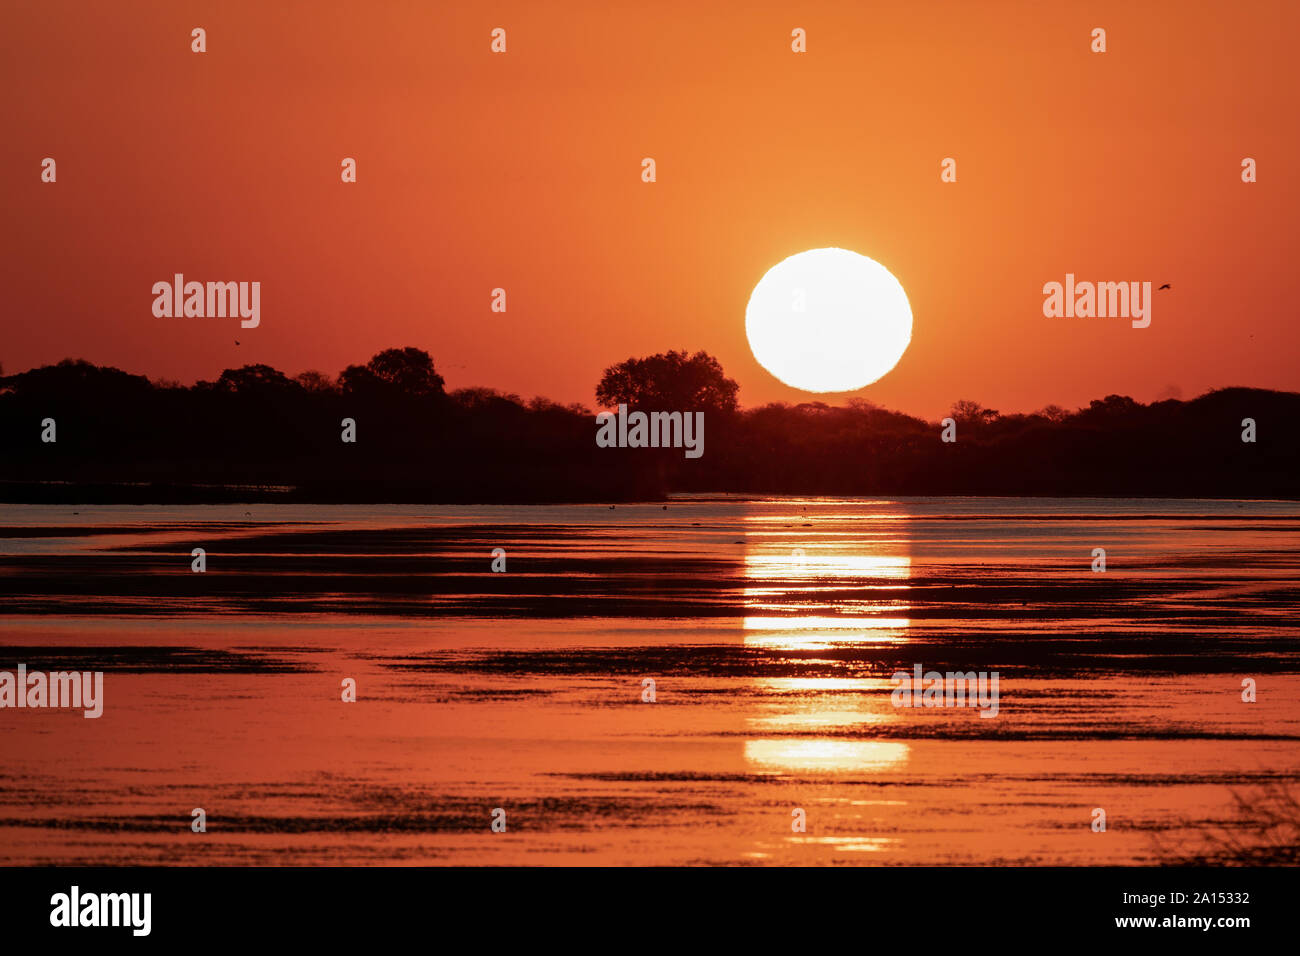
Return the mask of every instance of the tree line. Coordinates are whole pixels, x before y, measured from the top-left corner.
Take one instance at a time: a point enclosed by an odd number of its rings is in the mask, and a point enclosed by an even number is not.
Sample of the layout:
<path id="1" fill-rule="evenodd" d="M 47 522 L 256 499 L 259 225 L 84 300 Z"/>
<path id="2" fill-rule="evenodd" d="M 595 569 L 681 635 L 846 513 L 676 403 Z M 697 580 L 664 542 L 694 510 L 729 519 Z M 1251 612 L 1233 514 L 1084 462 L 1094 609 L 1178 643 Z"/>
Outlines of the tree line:
<path id="1" fill-rule="evenodd" d="M 812 402 L 741 408 L 737 383 L 705 352 L 671 351 L 607 367 L 593 393 L 599 408 L 706 412 L 706 453 L 693 461 L 672 449 L 596 447 L 594 410 L 477 387 L 448 391 L 429 353 L 411 347 L 387 349 L 333 377 L 311 370 L 292 377 L 267 365 L 248 365 L 188 386 L 71 359 L 0 378 L 0 499 L 12 501 L 112 501 L 521 502 L 653 500 L 672 493 L 875 495 L 1010 495 L 1300 497 L 1300 394 L 1247 388 L 1220 389 L 1186 402 L 1173 399 L 1146 404 L 1112 394 L 1073 411 L 1051 406 L 1031 414 L 1002 414 L 967 399 L 953 404 L 948 442 L 942 425 L 854 399 L 841 406 Z"/>

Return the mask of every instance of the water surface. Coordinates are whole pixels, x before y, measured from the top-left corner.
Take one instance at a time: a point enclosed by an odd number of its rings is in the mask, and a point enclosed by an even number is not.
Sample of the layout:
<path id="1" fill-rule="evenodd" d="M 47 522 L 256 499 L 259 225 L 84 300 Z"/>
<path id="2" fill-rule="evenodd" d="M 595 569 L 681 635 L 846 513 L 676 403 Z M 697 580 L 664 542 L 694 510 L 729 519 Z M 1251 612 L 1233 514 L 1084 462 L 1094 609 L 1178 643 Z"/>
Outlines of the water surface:
<path id="1" fill-rule="evenodd" d="M 1300 507 L 1291 502 L 1060 499 L 675 499 L 665 506 L 4 506 L 0 532 L 0 668 L 105 670 L 104 717 L 54 710 L 0 710 L 0 863 L 879 864 L 1146 864 L 1209 853 L 1218 827 L 1243 835 L 1233 800 L 1300 779 L 1300 656 L 1297 645 Z M 892 673 L 924 669 L 999 672 L 998 718 L 967 708 L 901 709 L 891 704 Z M 191 572 L 192 548 L 206 549 L 207 573 Z M 191 809 L 206 810 L 207 833 L 191 832 Z M 1243 678 L 1258 682 L 1258 702 L 1241 701 Z M 358 702 L 340 700 L 344 677 L 357 681 Z M 496 807 L 506 810 L 507 832 L 489 830 Z M 805 811 L 807 832 L 791 832 L 793 809 Z M 1090 828 L 1096 807 L 1107 811 L 1106 833 Z M 1106 573 L 1093 572 L 1094 548 L 1106 549 Z M 505 549 L 505 573 L 491 571 L 495 548 Z M 655 681 L 655 702 L 642 701 L 645 679 Z"/>

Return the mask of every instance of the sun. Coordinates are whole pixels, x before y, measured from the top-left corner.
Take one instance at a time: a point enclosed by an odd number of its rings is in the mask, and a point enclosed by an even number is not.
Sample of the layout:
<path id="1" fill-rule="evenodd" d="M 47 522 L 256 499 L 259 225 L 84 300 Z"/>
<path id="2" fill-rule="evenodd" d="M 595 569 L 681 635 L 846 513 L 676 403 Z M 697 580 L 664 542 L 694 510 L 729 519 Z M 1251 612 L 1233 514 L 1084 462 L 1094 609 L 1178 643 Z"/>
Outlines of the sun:
<path id="1" fill-rule="evenodd" d="M 754 358 L 769 372 L 786 384 L 811 393 L 855 391 L 880 379 L 896 366 L 911 341 L 912 315 L 907 296 L 898 280 L 882 265 L 868 257 L 840 248 L 819 248 L 795 254 L 768 270 L 753 290 L 746 311 L 746 332 Z"/>

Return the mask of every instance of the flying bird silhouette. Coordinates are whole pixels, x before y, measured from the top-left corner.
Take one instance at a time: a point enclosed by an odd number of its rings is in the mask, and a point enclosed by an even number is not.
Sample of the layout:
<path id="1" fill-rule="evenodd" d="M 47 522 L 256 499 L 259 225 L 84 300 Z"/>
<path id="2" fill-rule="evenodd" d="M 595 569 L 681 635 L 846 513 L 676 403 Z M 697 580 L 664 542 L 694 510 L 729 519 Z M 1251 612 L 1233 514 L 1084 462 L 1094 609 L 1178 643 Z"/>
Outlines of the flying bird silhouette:
<path id="1" fill-rule="evenodd" d="M 1168 283 L 1159 286 L 1159 290 L 1170 289 L 1171 287 L 1172 286 Z"/>

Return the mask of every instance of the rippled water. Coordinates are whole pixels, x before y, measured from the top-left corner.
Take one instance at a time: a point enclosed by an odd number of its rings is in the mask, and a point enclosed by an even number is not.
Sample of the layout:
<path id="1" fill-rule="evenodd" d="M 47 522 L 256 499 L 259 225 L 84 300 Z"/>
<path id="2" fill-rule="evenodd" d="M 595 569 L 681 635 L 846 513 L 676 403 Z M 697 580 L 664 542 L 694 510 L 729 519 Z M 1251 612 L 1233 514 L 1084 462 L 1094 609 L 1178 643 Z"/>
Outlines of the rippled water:
<path id="1" fill-rule="evenodd" d="M 0 863 L 1016 863 L 1145 863 L 1214 853 L 1219 830 L 1262 845 L 1270 836 L 1243 828 L 1233 791 L 1249 806 L 1300 781 L 1299 505 L 1286 502 L 1018 499 L 680 499 L 661 505 L 490 507 L 215 506 L 193 507 L 3 506 L 0 533 L 0 670 L 105 670 L 105 716 L 91 721 L 72 711 L 0 709 Z M 890 675 L 918 664 L 928 671 L 998 671 L 1001 697 L 996 719 L 969 708 L 895 708 Z M 207 550 L 207 573 L 190 572 L 194 547 Z M 207 811 L 207 833 L 191 832 L 191 809 Z M 1241 701 L 1243 678 L 1258 682 L 1256 703 Z M 346 677 L 357 681 L 357 703 L 339 699 Z M 489 830 L 496 807 L 506 810 L 506 833 Z M 506 550 L 506 572 L 491 571 L 493 548 Z M 1094 548 L 1106 549 L 1106 573 L 1092 571 Z M 806 813 L 806 833 L 791 832 L 794 809 Z M 1107 832 L 1092 831 L 1095 808 L 1106 810 Z M 654 679 L 656 701 L 642 702 L 644 679 Z"/>

